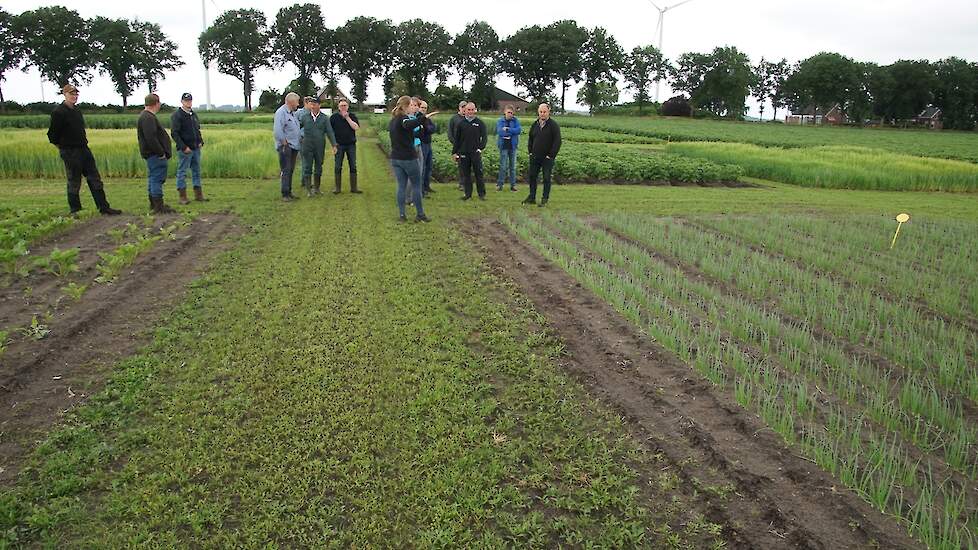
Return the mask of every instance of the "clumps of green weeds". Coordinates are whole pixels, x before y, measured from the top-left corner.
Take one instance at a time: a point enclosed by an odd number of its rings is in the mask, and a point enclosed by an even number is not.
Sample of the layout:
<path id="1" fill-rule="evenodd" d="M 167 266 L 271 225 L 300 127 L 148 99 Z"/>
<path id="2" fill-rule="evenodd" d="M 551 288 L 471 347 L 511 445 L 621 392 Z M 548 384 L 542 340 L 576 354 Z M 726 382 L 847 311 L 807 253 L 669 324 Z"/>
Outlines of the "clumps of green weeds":
<path id="1" fill-rule="evenodd" d="M 105 283 L 113 281 L 123 269 L 132 264 L 139 255 L 152 247 L 162 237 L 156 236 L 152 236 L 140 235 L 134 242 L 126 243 L 120 246 L 111 253 L 98 253 L 102 260 L 96 267 L 100 274 L 96 277 L 95 281 L 99 283 Z"/>
<path id="2" fill-rule="evenodd" d="M 30 325 L 18 330 L 26 337 L 35 340 L 41 340 L 50 334 L 51 331 L 47 324 L 41 323 L 38 319 L 37 315 L 34 315 Z"/>
<path id="3" fill-rule="evenodd" d="M 6 274 L 25 276 L 29 273 L 29 266 L 23 260 L 29 253 L 26 241 L 21 240 L 14 243 L 10 248 L 0 248 L 0 270 Z"/>

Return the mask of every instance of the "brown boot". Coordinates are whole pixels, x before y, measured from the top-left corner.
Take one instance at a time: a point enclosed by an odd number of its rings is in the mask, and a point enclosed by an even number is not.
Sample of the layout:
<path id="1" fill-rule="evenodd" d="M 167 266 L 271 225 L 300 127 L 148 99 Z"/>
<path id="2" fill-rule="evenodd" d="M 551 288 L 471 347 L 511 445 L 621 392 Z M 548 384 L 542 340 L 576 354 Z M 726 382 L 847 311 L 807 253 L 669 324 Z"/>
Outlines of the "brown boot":
<path id="1" fill-rule="evenodd" d="M 210 199 L 205 198 L 203 194 L 202 189 L 201 187 L 194 187 L 194 192 L 195 200 L 199 202 L 206 202 Z"/>
<path id="2" fill-rule="evenodd" d="M 351 193 L 359 194 L 363 192 L 358 189 L 357 182 L 357 172 L 350 172 L 349 176 L 350 182 Z"/>
<path id="3" fill-rule="evenodd" d="M 170 214 L 175 213 L 175 210 L 165 204 L 162 197 L 150 197 L 151 210 L 155 214 Z"/>
<path id="4" fill-rule="evenodd" d="M 179 204 L 183 205 L 187 205 L 190 202 L 188 198 L 186 189 L 184 188 L 182 189 L 178 189 L 179 197 Z"/>

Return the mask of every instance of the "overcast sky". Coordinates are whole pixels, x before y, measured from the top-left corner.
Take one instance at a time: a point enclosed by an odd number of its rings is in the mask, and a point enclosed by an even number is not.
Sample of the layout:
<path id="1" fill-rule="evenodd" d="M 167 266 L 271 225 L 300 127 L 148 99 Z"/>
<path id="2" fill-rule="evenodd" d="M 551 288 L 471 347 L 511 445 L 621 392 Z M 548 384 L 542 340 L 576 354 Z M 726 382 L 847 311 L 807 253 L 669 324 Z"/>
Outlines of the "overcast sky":
<path id="1" fill-rule="evenodd" d="M 900 59 L 938 59 L 955 56 L 978 62 L 978 0 L 887 0 L 822 0 L 816 3 L 779 0 L 694 0 L 666 13 L 663 51 L 671 60 L 688 51 L 706 52 L 717 46 L 732 45 L 749 55 L 753 63 L 763 57 L 796 61 L 822 51 L 835 51 L 859 60 L 885 64 Z M 434 0 L 419 2 L 396 2 L 384 0 L 365 2 L 327 0 L 319 3 L 330 29 L 357 15 L 392 19 L 394 23 L 419 17 L 439 23 L 452 35 L 461 31 L 469 21 L 479 19 L 489 22 L 503 38 L 526 25 L 547 24 L 559 19 L 572 19 L 586 27 L 601 26 L 609 30 L 627 51 L 638 45 L 656 44 L 655 29 L 658 13 L 648 0 L 537 2 L 498 0 L 494 2 L 469 2 Z M 155 2 L 88 0 L 67 5 L 89 19 L 98 15 L 116 18 L 135 18 L 155 22 L 178 44 L 178 53 L 187 64 L 160 82 L 158 92 L 166 103 L 176 104 L 182 91 L 192 91 L 198 104 L 205 102 L 204 69 L 195 45 L 203 26 L 200 0 Z M 42 81 L 34 69 L 27 72 L 11 71 L 2 84 L 5 98 L 23 102 L 58 99 L 55 85 Z M 260 8 L 271 22 L 280 7 L 297 3 L 293 1 L 244 2 L 233 0 L 205 0 L 209 23 L 223 11 L 239 8 Z M 211 69 L 211 101 L 216 104 L 243 104 L 241 82 Z M 99 76 L 83 88 L 82 101 L 121 104 L 107 77 Z M 295 75 L 291 65 L 257 73 L 253 101 L 257 104 L 258 91 L 270 86 L 282 89 Z M 4 0 L 2 8 L 14 14 L 55 3 Z M 379 78 L 370 85 L 370 101 L 382 100 Z M 500 76 L 500 87 L 517 92 L 508 76 Z M 674 4 L 679 0 L 655 1 L 661 7 Z M 343 78 L 339 86 L 348 93 L 350 84 Z M 568 92 L 568 102 L 576 98 L 576 89 Z M 146 89 L 139 89 L 135 97 L 141 98 Z M 413 11 L 404 11 L 405 6 L 417 6 Z"/>

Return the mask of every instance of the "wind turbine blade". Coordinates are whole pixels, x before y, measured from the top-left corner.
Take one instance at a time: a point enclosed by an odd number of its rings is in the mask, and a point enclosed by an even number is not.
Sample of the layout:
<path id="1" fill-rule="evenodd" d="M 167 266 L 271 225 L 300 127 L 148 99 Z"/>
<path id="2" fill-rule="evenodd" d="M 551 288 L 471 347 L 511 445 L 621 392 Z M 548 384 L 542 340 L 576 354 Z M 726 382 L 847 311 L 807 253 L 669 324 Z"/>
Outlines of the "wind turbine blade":
<path id="1" fill-rule="evenodd" d="M 650 4 L 652 4 L 660 13 L 663 11 L 656 3 L 651 0 L 648 0 Z"/>
<path id="2" fill-rule="evenodd" d="M 664 14 L 660 13 L 658 18 L 657 23 L 655 30 L 653 34 L 653 38 L 657 36 L 659 32 L 663 22 L 663 15 Z"/>
<path id="3" fill-rule="evenodd" d="M 670 10 L 692 1 L 693 0 L 684 0 L 682 1 L 677 3 L 673 5 L 666 8 L 666 10 Z"/>

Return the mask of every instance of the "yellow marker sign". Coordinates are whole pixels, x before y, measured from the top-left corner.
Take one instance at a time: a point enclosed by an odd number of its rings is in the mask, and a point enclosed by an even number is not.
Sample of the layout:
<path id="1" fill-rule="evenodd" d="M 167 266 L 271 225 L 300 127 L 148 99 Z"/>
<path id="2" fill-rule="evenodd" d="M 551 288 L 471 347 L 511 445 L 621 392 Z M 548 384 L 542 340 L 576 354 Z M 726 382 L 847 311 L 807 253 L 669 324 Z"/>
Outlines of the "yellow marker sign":
<path id="1" fill-rule="evenodd" d="M 909 214 L 905 213 L 900 213 L 896 218 L 897 223 L 898 221 L 898 226 L 894 235 L 890 248 L 893 249 L 894 246 L 901 229 L 902 225 L 910 220 Z"/>

